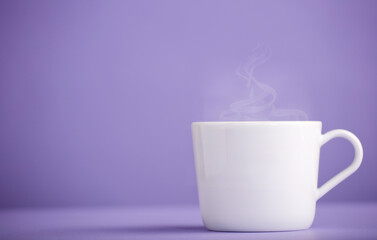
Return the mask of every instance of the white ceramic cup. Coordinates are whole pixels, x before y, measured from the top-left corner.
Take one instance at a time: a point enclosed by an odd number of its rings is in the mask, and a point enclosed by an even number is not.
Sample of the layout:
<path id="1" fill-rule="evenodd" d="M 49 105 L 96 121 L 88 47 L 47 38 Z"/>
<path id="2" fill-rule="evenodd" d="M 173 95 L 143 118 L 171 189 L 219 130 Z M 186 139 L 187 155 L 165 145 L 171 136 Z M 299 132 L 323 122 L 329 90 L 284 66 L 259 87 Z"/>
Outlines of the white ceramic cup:
<path id="1" fill-rule="evenodd" d="M 260 121 L 256 122 L 192 122 L 192 132 L 200 206 L 204 224 L 209 230 L 222 231 L 273 231 L 296 230 L 309 228 L 314 220 L 316 201 L 338 184 L 357 170 L 361 163 L 363 154 L 362 145 L 355 135 L 345 130 L 334 130 L 322 135 L 321 130 L 322 123 L 318 121 Z M 345 138 L 351 142 L 355 150 L 355 156 L 353 162 L 348 167 L 317 189 L 320 147 L 327 142 L 336 137 Z"/>

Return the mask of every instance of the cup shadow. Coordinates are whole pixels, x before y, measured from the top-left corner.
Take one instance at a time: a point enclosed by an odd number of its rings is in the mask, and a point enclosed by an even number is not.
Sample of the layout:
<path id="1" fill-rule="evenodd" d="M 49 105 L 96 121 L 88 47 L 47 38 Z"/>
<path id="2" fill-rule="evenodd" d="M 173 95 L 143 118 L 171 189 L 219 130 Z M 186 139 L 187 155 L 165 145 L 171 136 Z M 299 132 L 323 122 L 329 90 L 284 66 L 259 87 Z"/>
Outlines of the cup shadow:
<path id="1" fill-rule="evenodd" d="M 66 233 L 87 234 L 146 234 L 190 234 L 205 233 L 209 231 L 202 225 L 150 225 L 148 226 L 109 226 L 87 227 L 82 227 L 62 229 L 58 232 L 62 233 Z"/>

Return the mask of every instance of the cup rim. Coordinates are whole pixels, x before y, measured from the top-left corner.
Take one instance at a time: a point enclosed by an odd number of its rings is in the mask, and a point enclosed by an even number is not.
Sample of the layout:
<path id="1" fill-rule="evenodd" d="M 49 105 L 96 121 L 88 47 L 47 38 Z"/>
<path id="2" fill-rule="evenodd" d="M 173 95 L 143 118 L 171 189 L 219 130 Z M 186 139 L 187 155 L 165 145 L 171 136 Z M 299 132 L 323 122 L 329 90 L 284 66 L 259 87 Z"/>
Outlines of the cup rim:
<path id="1" fill-rule="evenodd" d="M 198 121 L 194 121 L 196 122 L 192 122 L 192 125 L 210 125 L 229 124 L 233 124 L 252 125 L 264 125 L 262 124 L 283 125 L 302 124 L 302 125 L 315 124 L 322 124 L 322 122 L 320 121 L 204 121 L 202 122 Z"/>

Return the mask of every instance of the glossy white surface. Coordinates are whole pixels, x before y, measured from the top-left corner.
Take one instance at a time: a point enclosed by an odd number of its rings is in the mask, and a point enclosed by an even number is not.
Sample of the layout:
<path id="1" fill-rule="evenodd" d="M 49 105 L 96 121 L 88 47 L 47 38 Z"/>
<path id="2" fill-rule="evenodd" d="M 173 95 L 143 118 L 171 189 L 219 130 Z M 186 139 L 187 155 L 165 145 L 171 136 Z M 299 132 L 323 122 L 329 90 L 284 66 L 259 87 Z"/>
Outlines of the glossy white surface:
<path id="1" fill-rule="evenodd" d="M 359 140 L 352 134 L 344 130 L 335 130 L 321 136 L 321 122 L 305 121 L 301 122 L 197 122 L 192 124 L 192 132 L 201 212 L 204 223 L 208 229 L 220 231 L 274 231 L 306 229 L 310 227 L 314 218 L 316 201 L 328 191 L 355 171 L 359 167 L 362 157 L 362 149 Z M 320 146 L 335 137 L 343 137 L 351 141 L 356 150 L 355 160 L 349 167 L 329 181 L 317 191 L 317 184 Z"/>

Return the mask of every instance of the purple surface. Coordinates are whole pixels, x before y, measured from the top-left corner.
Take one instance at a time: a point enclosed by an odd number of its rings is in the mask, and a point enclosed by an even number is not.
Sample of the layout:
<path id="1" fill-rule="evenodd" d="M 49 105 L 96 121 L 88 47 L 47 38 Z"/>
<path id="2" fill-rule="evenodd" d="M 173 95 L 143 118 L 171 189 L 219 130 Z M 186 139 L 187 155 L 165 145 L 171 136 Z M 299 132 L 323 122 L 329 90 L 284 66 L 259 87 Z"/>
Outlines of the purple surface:
<path id="1" fill-rule="evenodd" d="M 145 1 L 27 1 L 1 0 L 0 8 L 0 208 L 55 206 L 107 206 L 129 204 L 196 204 L 197 199 L 190 127 L 191 121 L 218 120 L 221 112 L 238 99 L 244 99 L 248 92 L 244 81 L 236 76 L 235 71 L 260 42 L 272 50 L 270 59 L 255 70 L 255 78 L 277 90 L 276 106 L 283 109 L 293 108 L 305 111 L 311 120 L 323 120 L 324 132 L 336 128 L 345 128 L 359 136 L 365 150 L 364 162 L 356 173 L 325 196 L 324 201 L 377 200 L 377 127 L 377 66 L 377 1 Z M 319 183 L 323 183 L 351 162 L 353 154 L 351 145 L 339 139 L 322 149 Z"/>
<path id="2" fill-rule="evenodd" d="M 59 239 L 141 239 L 263 239 L 377 239 L 377 203 L 369 203 L 327 203 L 318 205 L 316 215 L 313 226 L 308 230 L 301 231 L 281 232 L 243 233 L 219 232 L 212 232 L 205 229 L 201 221 L 199 208 L 193 206 L 121 208 L 93 208 L 26 210 L 0 210 L 0 238 L 9 240 L 18 239 L 26 240 L 30 239 L 47 240 Z"/>

